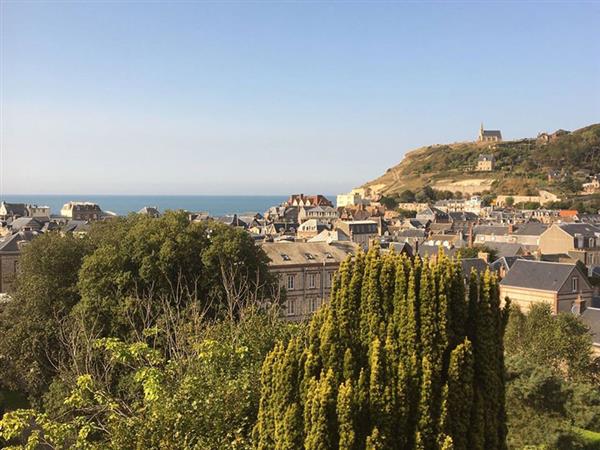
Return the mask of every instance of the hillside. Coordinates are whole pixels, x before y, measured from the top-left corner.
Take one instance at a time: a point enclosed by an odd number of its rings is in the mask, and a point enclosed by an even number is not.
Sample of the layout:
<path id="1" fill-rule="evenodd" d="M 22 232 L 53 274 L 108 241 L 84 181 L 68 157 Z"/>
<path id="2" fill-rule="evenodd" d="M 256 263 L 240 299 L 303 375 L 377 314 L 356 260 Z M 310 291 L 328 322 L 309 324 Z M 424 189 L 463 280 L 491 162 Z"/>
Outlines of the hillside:
<path id="1" fill-rule="evenodd" d="M 393 195 L 408 189 L 416 191 L 428 185 L 439 190 L 459 191 L 469 193 L 489 191 L 495 194 L 507 194 L 520 195 L 535 194 L 541 188 L 567 196 L 577 194 L 589 175 L 600 173 L 600 124 L 594 124 L 570 133 L 554 133 L 548 136 L 548 140 L 532 138 L 494 143 L 464 142 L 464 143 L 433 145 L 410 151 L 399 164 L 387 170 L 384 175 L 363 185 L 385 195 Z M 479 172 L 474 170 L 480 154 L 494 154 L 496 165 L 494 172 Z M 548 176 L 551 171 L 555 175 L 551 180 Z"/>

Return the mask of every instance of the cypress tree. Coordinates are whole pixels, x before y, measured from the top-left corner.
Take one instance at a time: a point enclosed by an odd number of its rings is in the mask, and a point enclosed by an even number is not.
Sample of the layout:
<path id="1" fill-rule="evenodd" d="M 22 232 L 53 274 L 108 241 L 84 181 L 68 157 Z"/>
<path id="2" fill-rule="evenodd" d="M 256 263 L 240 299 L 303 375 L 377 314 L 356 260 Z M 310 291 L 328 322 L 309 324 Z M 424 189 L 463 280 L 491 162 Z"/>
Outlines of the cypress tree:
<path id="1" fill-rule="evenodd" d="M 253 435 L 255 449 L 287 449 L 303 447 L 312 450 L 341 449 L 346 450 L 385 449 L 504 450 L 506 446 L 504 395 L 503 333 L 506 322 L 506 311 L 501 311 L 496 278 L 489 273 L 482 275 L 471 273 L 466 291 L 460 264 L 442 255 L 434 263 L 392 254 L 383 257 L 377 247 L 366 254 L 360 253 L 344 262 L 335 280 L 330 302 L 314 315 L 309 325 L 285 347 L 279 344 L 265 359 L 261 374 L 261 396 L 257 423 Z"/>
<path id="2" fill-rule="evenodd" d="M 357 448 L 356 423 L 356 414 L 358 406 L 354 397 L 355 393 L 353 387 L 352 380 L 348 380 L 339 387 L 337 403 L 337 417 L 339 429 L 339 450 L 353 450 Z"/>
<path id="3" fill-rule="evenodd" d="M 473 359 L 471 343 L 465 338 L 465 341 L 453 350 L 451 354 L 450 359 L 447 378 L 448 378 L 444 391 L 443 412 L 442 410 L 441 427 L 442 431 L 448 436 L 452 436 L 453 448 L 457 450 L 468 450 L 468 435 L 471 416 L 471 407 L 473 395 Z"/>

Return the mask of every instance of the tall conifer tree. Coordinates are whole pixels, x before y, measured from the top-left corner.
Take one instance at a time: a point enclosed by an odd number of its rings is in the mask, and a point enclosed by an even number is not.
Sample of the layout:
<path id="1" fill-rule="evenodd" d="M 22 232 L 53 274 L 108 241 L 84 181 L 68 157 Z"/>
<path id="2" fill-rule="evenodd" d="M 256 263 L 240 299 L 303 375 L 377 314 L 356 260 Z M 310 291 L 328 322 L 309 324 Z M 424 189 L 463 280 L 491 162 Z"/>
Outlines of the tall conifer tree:
<path id="1" fill-rule="evenodd" d="M 381 256 L 377 247 L 365 255 L 361 253 L 343 263 L 335 279 L 330 302 L 314 315 L 308 327 L 285 347 L 278 345 L 265 360 L 261 377 L 262 388 L 258 419 L 254 432 L 255 446 L 259 450 L 303 448 L 314 450 L 413 449 L 435 450 L 470 449 L 504 450 L 506 446 L 504 390 L 503 334 L 507 315 L 500 307 L 496 277 L 490 274 L 469 274 L 467 287 L 458 263 L 441 254 L 436 261 L 422 261 L 392 254 Z"/>

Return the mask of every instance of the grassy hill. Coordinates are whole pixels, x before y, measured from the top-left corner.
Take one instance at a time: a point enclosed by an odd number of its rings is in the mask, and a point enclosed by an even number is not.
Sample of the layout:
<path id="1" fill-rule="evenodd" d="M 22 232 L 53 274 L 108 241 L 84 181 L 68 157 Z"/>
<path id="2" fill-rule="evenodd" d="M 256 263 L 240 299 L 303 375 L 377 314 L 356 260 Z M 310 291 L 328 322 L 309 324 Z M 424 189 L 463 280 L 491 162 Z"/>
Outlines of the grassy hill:
<path id="1" fill-rule="evenodd" d="M 386 195 L 393 195 L 407 189 L 418 190 L 426 186 L 441 190 L 461 191 L 470 193 L 488 191 L 494 194 L 504 194 L 521 195 L 536 194 L 539 189 L 544 189 L 566 196 L 572 196 L 580 191 L 581 185 L 591 173 L 600 173 L 600 124 L 594 124 L 567 134 L 556 136 L 547 142 L 534 138 L 502 142 L 493 144 L 473 142 L 428 146 L 409 152 L 399 164 L 387 170 L 384 175 L 363 185 Z M 494 154 L 496 161 L 496 168 L 492 173 L 474 171 L 479 154 Z M 548 179 L 548 172 L 558 171 L 558 176 L 551 180 Z"/>

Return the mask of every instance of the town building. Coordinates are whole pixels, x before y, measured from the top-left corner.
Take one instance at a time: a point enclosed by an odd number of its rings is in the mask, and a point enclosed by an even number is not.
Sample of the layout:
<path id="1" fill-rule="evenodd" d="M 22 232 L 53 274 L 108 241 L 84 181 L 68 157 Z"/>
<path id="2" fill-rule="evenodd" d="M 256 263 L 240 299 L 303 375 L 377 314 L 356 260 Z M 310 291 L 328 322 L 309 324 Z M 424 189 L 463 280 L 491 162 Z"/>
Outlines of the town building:
<path id="1" fill-rule="evenodd" d="M 338 229 L 331 230 L 327 229 L 323 229 L 320 233 L 313 237 L 306 242 L 324 242 L 328 243 L 339 242 L 350 242 L 350 237 L 343 232 L 342 230 Z"/>
<path id="2" fill-rule="evenodd" d="M 65 204 L 60 211 L 61 216 L 75 220 L 100 220 L 103 214 L 99 205 L 91 202 L 82 202 L 72 201 Z"/>
<path id="3" fill-rule="evenodd" d="M 365 189 L 355 189 L 350 192 L 343 194 L 338 194 L 336 198 L 336 207 L 341 207 L 363 205 L 367 205 L 371 202 L 368 198 L 364 197 L 365 193 Z"/>
<path id="4" fill-rule="evenodd" d="M 583 223 L 569 223 L 567 224 L 554 224 L 541 234 L 539 242 L 539 249 L 542 255 L 566 255 L 575 260 L 580 261 L 586 265 L 590 269 L 600 265 L 600 227 L 591 224 Z"/>
<path id="5" fill-rule="evenodd" d="M 308 206 L 328 206 L 333 207 L 332 202 L 322 195 L 312 195 L 296 194 L 292 194 L 286 203 L 286 206 L 295 206 L 299 207 Z"/>
<path id="6" fill-rule="evenodd" d="M 160 213 L 157 207 L 145 206 L 137 212 L 137 214 L 144 215 L 152 218 L 156 218 L 160 217 Z"/>
<path id="7" fill-rule="evenodd" d="M 507 296 L 513 305 L 520 307 L 524 312 L 528 312 L 532 305 L 539 303 L 549 304 L 553 313 L 566 312 L 581 312 L 586 306 L 591 304 L 593 290 L 585 274 L 574 264 L 569 264 L 521 259 L 517 259 L 500 283 L 500 297 L 503 301 Z"/>
<path id="8" fill-rule="evenodd" d="M 315 219 L 322 221 L 327 221 L 331 222 L 338 218 L 338 210 L 330 206 L 316 206 L 314 207 L 300 207 L 298 214 L 298 221 L 302 223 L 308 220 Z"/>
<path id="9" fill-rule="evenodd" d="M 489 172 L 494 170 L 495 166 L 495 159 L 494 155 L 490 154 L 480 154 L 477 163 L 476 170 L 479 171 L 485 171 Z"/>
<path id="10" fill-rule="evenodd" d="M 349 255 L 353 255 L 357 250 L 357 246 L 348 242 L 338 242 L 329 244 L 325 242 L 275 242 L 273 243 L 263 243 L 261 247 L 269 258 L 269 270 L 279 278 L 281 292 L 285 292 L 285 303 L 284 316 L 290 320 L 300 320 L 310 317 L 323 304 L 328 301 L 334 276 L 340 265 Z"/>
<path id="11" fill-rule="evenodd" d="M 0 241 L 0 293 L 7 293 L 12 289 L 16 276 L 18 268 L 18 263 L 22 248 L 37 236 L 38 232 L 28 231 L 21 231 L 8 236 Z"/>
<path id="12" fill-rule="evenodd" d="M 516 205 L 524 203 L 538 203 L 543 206 L 548 203 L 560 201 L 560 197 L 550 192 L 544 190 L 540 190 L 537 196 L 521 195 L 498 195 L 495 200 L 495 206 L 500 207 L 510 206 L 507 201 L 510 197 L 512 200 L 512 204 Z"/>
<path id="13" fill-rule="evenodd" d="M 449 223 L 450 219 L 449 218 L 448 213 L 438 208 L 432 206 L 428 206 L 427 208 L 423 209 L 417 213 L 415 218 L 421 222 L 442 223 Z"/>
<path id="14" fill-rule="evenodd" d="M 318 219 L 309 219 L 300 224 L 297 229 L 297 239 L 309 239 L 316 236 L 323 231 L 330 227 L 329 223 Z"/>
<path id="15" fill-rule="evenodd" d="M 42 206 L 34 204 L 16 203 L 8 203 L 3 200 L 0 204 L 0 220 L 6 220 L 10 218 L 30 217 L 31 218 L 46 218 L 50 216 L 50 206 Z"/>
<path id="16" fill-rule="evenodd" d="M 498 142 L 502 141 L 502 136 L 500 130 L 485 130 L 482 122 L 480 128 L 478 138 L 478 142 Z"/>
<path id="17" fill-rule="evenodd" d="M 377 222 L 370 220 L 362 220 L 360 221 L 337 221 L 335 224 L 335 228 L 343 231 L 346 235 L 350 237 L 351 242 L 359 245 L 365 249 L 369 247 L 372 240 L 379 236 Z"/>

